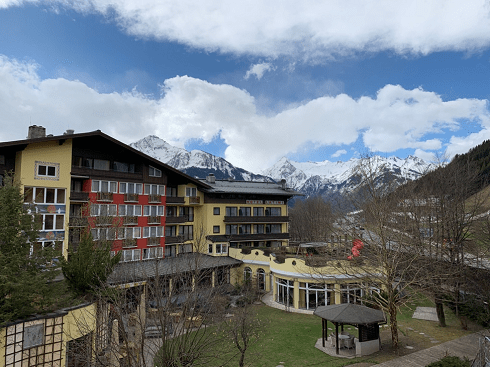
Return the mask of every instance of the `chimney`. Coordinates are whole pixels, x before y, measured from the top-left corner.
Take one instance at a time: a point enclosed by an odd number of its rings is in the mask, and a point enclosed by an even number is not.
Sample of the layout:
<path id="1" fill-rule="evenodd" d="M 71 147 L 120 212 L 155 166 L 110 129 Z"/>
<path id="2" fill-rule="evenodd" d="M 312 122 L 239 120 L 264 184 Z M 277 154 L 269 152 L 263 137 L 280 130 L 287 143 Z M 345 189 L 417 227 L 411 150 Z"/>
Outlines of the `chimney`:
<path id="1" fill-rule="evenodd" d="M 285 179 L 281 179 L 280 184 L 281 182 L 281 188 L 285 190 L 287 188 L 286 185 L 286 181 Z"/>
<path id="2" fill-rule="evenodd" d="M 215 177 L 213 173 L 209 173 L 207 177 L 206 176 L 206 180 L 209 184 L 210 183 L 214 184 L 215 182 Z"/>
<path id="3" fill-rule="evenodd" d="M 72 135 L 74 134 L 74 130 L 72 129 L 67 129 L 66 132 L 63 133 L 63 135 Z"/>
<path id="4" fill-rule="evenodd" d="M 46 137 L 46 130 L 44 127 L 40 126 L 33 125 L 28 127 L 28 134 L 27 139 L 43 138 Z"/>

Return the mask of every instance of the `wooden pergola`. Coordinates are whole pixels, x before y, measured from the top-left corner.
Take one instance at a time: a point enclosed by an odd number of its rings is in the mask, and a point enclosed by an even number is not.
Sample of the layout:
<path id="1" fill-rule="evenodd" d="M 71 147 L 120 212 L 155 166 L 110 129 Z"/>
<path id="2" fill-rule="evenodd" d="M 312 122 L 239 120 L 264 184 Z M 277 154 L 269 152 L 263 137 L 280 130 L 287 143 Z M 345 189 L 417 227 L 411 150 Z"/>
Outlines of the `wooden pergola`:
<path id="1" fill-rule="evenodd" d="M 359 342 L 379 339 L 379 324 L 387 322 L 385 316 L 382 311 L 367 307 L 362 305 L 347 303 L 317 307 L 313 314 L 322 318 L 322 344 L 324 348 L 327 337 L 328 330 L 327 325 L 327 321 L 332 322 L 335 326 L 336 350 L 336 354 L 339 354 L 339 324 L 343 330 L 344 324 L 352 325 L 359 329 Z"/>

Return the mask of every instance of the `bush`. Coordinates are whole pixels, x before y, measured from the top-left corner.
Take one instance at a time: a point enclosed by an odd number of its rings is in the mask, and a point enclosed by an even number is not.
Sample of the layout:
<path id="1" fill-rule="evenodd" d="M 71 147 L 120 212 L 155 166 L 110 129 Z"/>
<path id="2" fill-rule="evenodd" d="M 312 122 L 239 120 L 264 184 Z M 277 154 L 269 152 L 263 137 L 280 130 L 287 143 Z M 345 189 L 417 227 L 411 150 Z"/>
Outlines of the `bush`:
<path id="1" fill-rule="evenodd" d="M 440 360 L 427 365 L 427 367 L 470 367 L 471 365 L 470 361 L 466 358 L 463 360 L 458 357 L 452 356 L 446 356 Z"/>

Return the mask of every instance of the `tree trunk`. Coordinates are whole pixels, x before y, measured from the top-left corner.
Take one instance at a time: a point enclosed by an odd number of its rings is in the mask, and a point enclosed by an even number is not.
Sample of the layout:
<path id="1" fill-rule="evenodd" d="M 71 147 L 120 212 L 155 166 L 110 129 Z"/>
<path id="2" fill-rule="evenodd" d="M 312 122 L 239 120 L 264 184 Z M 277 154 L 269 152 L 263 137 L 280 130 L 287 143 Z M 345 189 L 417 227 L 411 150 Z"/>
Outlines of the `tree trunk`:
<path id="1" fill-rule="evenodd" d="M 397 310 L 395 305 L 390 305 L 389 309 L 390 325 L 391 332 L 392 338 L 392 348 L 396 350 L 397 348 L 398 350 L 398 338 L 397 317 Z"/>
<path id="2" fill-rule="evenodd" d="M 443 303 L 441 299 L 436 295 L 435 299 L 436 311 L 439 322 L 439 326 L 444 327 L 446 327 L 445 314 L 444 315 Z"/>

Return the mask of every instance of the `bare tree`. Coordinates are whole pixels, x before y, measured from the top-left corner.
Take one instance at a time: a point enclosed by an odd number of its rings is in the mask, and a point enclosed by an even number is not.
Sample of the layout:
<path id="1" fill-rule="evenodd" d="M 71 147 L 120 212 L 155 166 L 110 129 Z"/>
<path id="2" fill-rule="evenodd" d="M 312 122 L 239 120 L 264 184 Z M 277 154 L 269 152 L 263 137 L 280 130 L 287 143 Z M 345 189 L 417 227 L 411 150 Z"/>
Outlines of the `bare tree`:
<path id="1" fill-rule="evenodd" d="M 304 200 L 296 200 L 294 207 L 290 209 L 289 213 L 290 221 L 290 227 L 289 231 L 292 241 L 311 242 L 324 241 L 332 234 L 332 223 L 334 222 L 333 215 L 330 204 L 324 201 L 324 199 L 319 196 L 315 197 L 311 197 Z"/>

